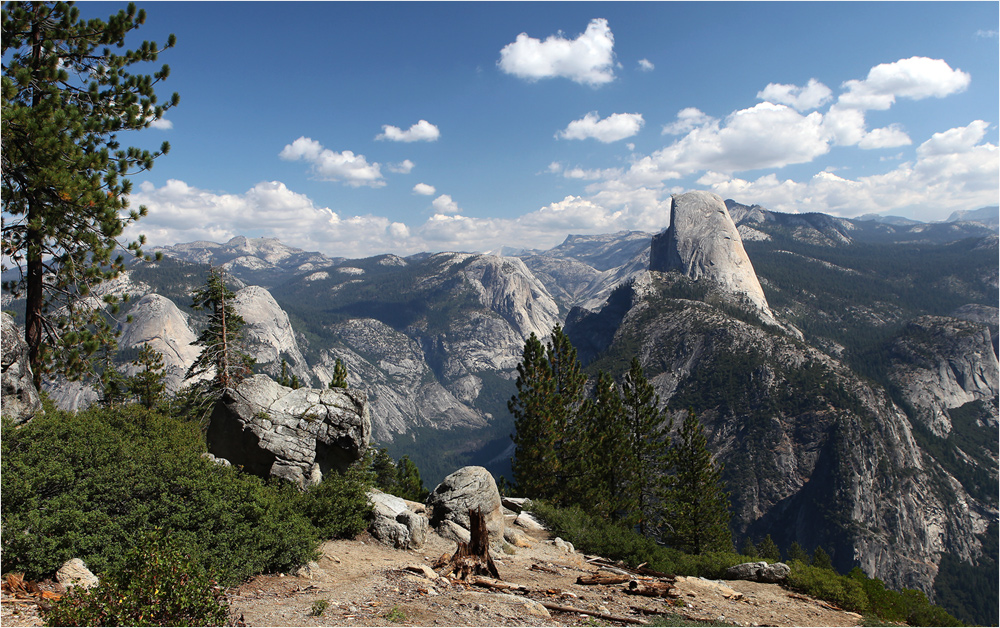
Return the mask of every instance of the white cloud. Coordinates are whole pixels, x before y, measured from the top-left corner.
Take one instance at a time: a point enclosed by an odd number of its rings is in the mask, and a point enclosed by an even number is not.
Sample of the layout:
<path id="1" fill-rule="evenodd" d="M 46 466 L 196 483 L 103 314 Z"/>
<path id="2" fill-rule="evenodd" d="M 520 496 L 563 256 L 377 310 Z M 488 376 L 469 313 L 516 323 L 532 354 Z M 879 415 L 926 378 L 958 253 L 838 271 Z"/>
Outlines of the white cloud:
<path id="1" fill-rule="evenodd" d="M 682 135 L 702 126 L 716 122 L 716 119 L 702 112 L 696 108 L 690 107 L 678 112 L 676 121 L 663 127 L 662 134 Z"/>
<path id="2" fill-rule="evenodd" d="M 398 163 L 388 165 L 388 169 L 392 172 L 402 174 L 407 174 L 411 172 L 415 166 L 413 162 L 407 159 Z"/>
<path id="3" fill-rule="evenodd" d="M 383 132 L 374 138 L 377 140 L 385 140 L 401 142 L 436 141 L 440 136 L 439 128 L 433 124 L 425 120 L 421 119 L 405 131 L 398 127 L 390 125 L 383 125 Z"/>
<path id="4" fill-rule="evenodd" d="M 774 174 L 769 174 L 752 181 L 718 176 L 704 177 L 699 182 L 725 197 L 756 202 L 778 211 L 795 212 L 819 211 L 849 217 L 866 213 L 904 210 L 927 219 L 941 219 L 953 210 L 997 204 L 1000 181 L 1000 161 L 996 145 L 981 142 L 988 127 L 987 123 L 977 120 L 964 127 L 955 128 L 934 135 L 918 147 L 916 161 L 900 163 L 893 171 L 850 179 L 827 172 L 820 172 L 807 181 L 781 180 Z"/>
<path id="5" fill-rule="evenodd" d="M 531 37 L 524 33 L 519 34 L 514 42 L 508 44 L 501 50 L 498 65 L 503 72 L 531 81 L 556 77 L 564 77 L 579 83 L 597 87 L 614 80 L 614 38 L 606 19 L 596 18 L 589 23 L 585 32 L 571 41 L 560 34 L 550 36 L 544 41 Z"/>
<path id="6" fill-rule="evenodd" d="M 323 148 L 319 142 L 303 136 L 286 146 L 279 154 L 280 159 L 290 161 L 303 160 L 312 164 L 311 172 L 321 180 L 340 181 L 353 187 L 367 186 L 374 187 L 381 187 L 385 185 L 379 163 L 375 162 L 369 164 L 364 155 L 356 155 L 351 151 L 336 152 Z"/>
<path id="7" fill-rule="evenodd" d="M 646 72 L 654 70 L 655 68 L 654 64 L 647 59 L 643 58 L 638 61 L 638 65 L 640 70 Z"/>
<path id="8" fill-rule="evenodd" d="M 988 30 L 980 29 L 975 32 L 976 37 L 983 38 L 998 38 L 998 30 Z"/>
<path id="9" fill-rule="evenodd" d="M 886 127 L 875 129 L 867 133 L 858 143 L 858 147 L 862 149 L 873 149 L 890 148 L 911 145 L 912 141 L 902 127 L 896 124 L 892 124 Z"/>
<path id="10" fill-rule="evenodd" d="M 149 128 L 160 130 L 169 130 L 173 128 L 173 122 L 165 118 L 161 117 L 162 118 L 151 120 L 150 123 Z"/>
<path id="11" fill-rule="evenodd" d="M 443 194 L 432 201 L 432 205 L 437 214 L 456 214 L 462 211 L 450 195 Z"/>
<path id="12" fill-rule="evenodd" d="M 596 112 L 590 112 L 581 119 L 571 121 L 566 128 L 556 134 L 556 138 L 579 140 L 590 138 L 596 139 L 603 143 L 610 143 L 636 135 L 644 124 L 643 116 L 637 113 L 629 114 L 625 113 L 613 114 L 601 120 Z"/>
<path id="13" fill-rule="evenodd" d="M 846 91 L 839 98 L 838 102 L 841 106 L 862 109 L 884 110 L 890 108 L 897 97 L 919 100 L 930 97 L 940 98 L 963 91 L 967 88 L 971 80 L 970 75 L 958 69 L 953 70 L 944 60 L 921 57 L 912 57 L 891 63 L 882 64 L 872 67 L 865 80 L 849 80 L 842 85 Z"/>
<path id="14" fill-rule="evenodd" d="M 416 194 L 426 196 L 430 196 L 436 193 L 436 188 L 428 184 L 423 183 L 419 183 L 414 186 L 412 191 Z"/>
<path id="15" fill-rule="evenodd" d="M 812 77 L 805 87 L 773 83 L 769 84 L 757 94 L 757 98 L 775 103 L 788 105 L 800 111 L 804 111 L 817 108 L 829 101 L 832 95 L 832 90 Z"/>
<path id="16" fill-rule="evenodd" d="M 630 172 L 666 179 L 677 178 L 703 170 L 730 172 L 766 168 L 779 168 L 791 164 L 806 163 L 827 152 L 829 145 L 823 126 L 823 116 L 817 112 L 804 116 L 787 106 L 763 102 L 751 108 L 737 111 L 727 117 L 723 126 L 717 121 L 706 122 L 669 146 L 633 163 Z M 702 121 L 708 118 L 696 110 L 684 110 L 687 119 Z"/>

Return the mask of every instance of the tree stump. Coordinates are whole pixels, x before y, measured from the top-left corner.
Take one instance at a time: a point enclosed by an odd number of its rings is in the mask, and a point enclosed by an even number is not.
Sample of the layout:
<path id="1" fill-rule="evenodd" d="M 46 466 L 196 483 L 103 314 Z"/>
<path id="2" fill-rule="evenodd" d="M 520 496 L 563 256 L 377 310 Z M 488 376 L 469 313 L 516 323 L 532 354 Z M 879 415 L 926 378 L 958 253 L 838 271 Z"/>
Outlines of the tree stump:
<path id="1" fill-rule="evenodd" d="M 470 539 L 468 543 L 459 541 L 456 550 L 451 558 L 438 573 L 445 577 L 451 576 L 461 580 L 470 581 L 477 576 L 486 576 L 502 580 L 492 559 L 489 552 L 489 536 L 484 516 L 480 509 L 469 511 L 470 529 Z"/>

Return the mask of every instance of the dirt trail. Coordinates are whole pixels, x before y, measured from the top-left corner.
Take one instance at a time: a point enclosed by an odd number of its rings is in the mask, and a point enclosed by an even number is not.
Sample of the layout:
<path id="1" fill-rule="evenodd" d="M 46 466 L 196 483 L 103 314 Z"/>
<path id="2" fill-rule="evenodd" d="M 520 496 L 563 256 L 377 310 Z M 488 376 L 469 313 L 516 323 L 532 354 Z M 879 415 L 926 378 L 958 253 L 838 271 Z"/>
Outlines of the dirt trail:
<path id="1" fill-rule="evenodd" d="M 675 600 L 626 595 L 624 585 L 577 585 L 577 578 L 600 570 L 579 553 L 565 553 L 544 537 L 535 537 L 533 546 L 497 556 L 496 564 L 504 581 L 527 587 L 527 592 L 495 592 L 484 588 L 429 579 L 405 568 L 431 564 L 443 554 L 453 552 L 455 544 L 431 533 L 425 546 L 419 550 L 395 550 L 379 544 L 366 535 L 358 540 L 326 542 L 321 549 L 320 569 L 310 577 L 277 574 L 260 576 L 228 592 L 235 620 L 246 626 L 497 626 L 626 625 L 587 615 L 549 610 L 542 604 L 557 605 L 639 620 L 664 612 L 675 612 L 690 620 L 707 620 L 742 626 L 856 626 L 861 617 L 777 586 L 741 581 L 713 582 L 696 578 L 678 578 L 675 584 L 681 596 Z M 3 603 L 2 626 L 39 626 L 43 624 L 32 606 Z M 313 614 L 325 602 L 322 615 Z"/>

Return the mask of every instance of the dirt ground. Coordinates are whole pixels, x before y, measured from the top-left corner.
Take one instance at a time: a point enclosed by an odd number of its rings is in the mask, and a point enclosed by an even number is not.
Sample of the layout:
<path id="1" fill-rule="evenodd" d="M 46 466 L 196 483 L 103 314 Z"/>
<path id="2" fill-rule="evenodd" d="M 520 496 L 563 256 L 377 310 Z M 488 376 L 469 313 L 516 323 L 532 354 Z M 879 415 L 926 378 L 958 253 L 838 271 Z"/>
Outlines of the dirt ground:
<path id="1" fill-rule="evenodd" d="M 630 619 L 636 623 L 649 620 L 651 615 L 671 612 L 689 620 L 714 622 L 738 626 L 856 626 L 862 617 L 774 585 L 739 581 L 715 581 L 678 577 L 675 585 L 680 595 L 677 599 L 654 598 L 625 594 L 626 585 L 576 585 L 577 577 L 606 571 L 578 552 L 568 553 L 555 546 L 542 532 L 533 536 L 531 546 L 494 556 L 502 581 L 523 586 L 527 591 L 502 592 L 414 573 L 455 549 L 455 544 L 432 533 L 421 550 L 394 550 L 366 536 L 355 540 L 325 542 L 317 571 L 301 575 L 277 574 L 260 576 L 227 592 L 235 623 L 250 626 L 587 626 L 629 624 L 580 613 L 554 610 L 543 605 L 556 605 Z M 0 626 L 42 626 L 42 621 L 34 604 L 17 602 L 4 593 Z"/>

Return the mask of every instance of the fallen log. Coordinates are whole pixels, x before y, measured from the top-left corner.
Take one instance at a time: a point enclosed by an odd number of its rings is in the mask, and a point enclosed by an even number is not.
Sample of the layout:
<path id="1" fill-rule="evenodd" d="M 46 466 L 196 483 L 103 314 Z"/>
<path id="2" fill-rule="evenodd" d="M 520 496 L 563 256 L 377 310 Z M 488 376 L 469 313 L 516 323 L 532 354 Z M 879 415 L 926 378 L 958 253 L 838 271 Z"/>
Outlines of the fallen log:
<path id="1" fill-rule="evenodd" d="M 576 584 L 585 585 L 607 585 L 620 584 L 631 580 L 631 576 L 621 575 L 610 575 L 592 574 L 594 575 L 580 576 L 577 579 Z"/>
<path id="2" fill-rule="evenodd" d="M 482 576 L 473 576 L 467 581 L 473 584 L 495 590 L 513 590 L 527 592 L 528 588 L 526 586 L 512 583 L 505 582 Z"/>
<path id="3" fill-rule="evenodd" d="M 630 580 L 625 590 L 626 594 L 641 595 L 649 597 L 678 597 L 677 590 L 671 583 L 650 581 L 642 582 L 635 580 Z"/>
<path id="4" fill-rule="evenodd" d="M 645 620 L 634 618 L 621 616 L 578 608 L 570 607 L 542 601 L 538 602 L 547 609 L 561 612 L 578 613 L 596 617 L 610 621 L 642 625 L 649 624 Z"/>
<path id="5" fill-rule="evenodd" d="M 547 573 L 559 575 L 559 572 L 553 569 L 540 565 L 533 563 L 529 569 L 535 571 L 539 571 Z"/>

